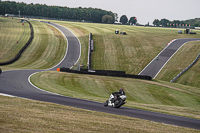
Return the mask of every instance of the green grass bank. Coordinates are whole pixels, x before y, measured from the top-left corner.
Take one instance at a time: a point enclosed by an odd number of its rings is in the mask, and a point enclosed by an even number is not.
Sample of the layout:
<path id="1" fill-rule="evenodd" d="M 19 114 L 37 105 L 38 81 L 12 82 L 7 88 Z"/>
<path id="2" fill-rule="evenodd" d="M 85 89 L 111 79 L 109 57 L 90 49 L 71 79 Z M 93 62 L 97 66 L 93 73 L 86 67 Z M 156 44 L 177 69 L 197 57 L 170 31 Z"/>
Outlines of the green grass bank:
<path id="1" fill-rule="evenodd" d="M 56 65 L 61 61 L 64 56 L 66 52 L 67 46 L 67 42 L 65 38 L 63 37 L 62 33 L 53 27 L 44 23 L 39 22 L 35 21 L 30 21 L 33 26 L 34 32 L 34 38 L 32 42 L 27 48 L 22 55 L 19 60 L 10 65 L 2 66 L 2 70 L 21 69 L 45 69 L 50 68 Z M 4 45 L 2 42 L 0 45 Z M 15 40 L 12 41 L 15 42 Z"/>
<path id="2" fill-rule="evenodd" d="M 184 132 L 191 133 L 196 133 L 200 131 L 198 130 L 159 123 L 133 118 L 105 113 L 86 110 L 55 104 L 36 101 L 18 98 L 12 98 L 8 97 L 0 96 L 0 108 L 1 106 L 0 115 L 0 132 L 13 133 L 13 132 L 18 133 L 27 133 L 27 132 L 31 133 L 58 132 L 73 132 L 77 133 L 81 132 L 83 133 L 94 132 L 103 133 L 108 132 L 113 133 L 121 131 L 122 132 L 135 132 L 156 133 L 154 132 L 164 133 L 168 132 L 173 133 L 180 133 Z"/>
<path id="3" fill-rule="evenodd" d="M 182 47 L 171 59 L 166 65 L 160 73 L 156 78 L 157 79 L 167 81 L 169 82 L 182 71 L 188 66 L 196 59 L 197 55 L 199 55 L 200 51 L 200 41 L 195 41 L 193 42 L 189 42 Z M 186 85 L 193 86 L 200 88 L 200 61 L 198 61 L 195 65 L 175 81 L 177 83 Z"/>
<path id="4" fill-rule="evenodd" d="M 80 40 L 82 46 L 81 63 L 85 64 L 86 69 L 87 59 L 88 37 L 89 33 L 93 33 L 94 47 L 94 51 L 92 54 L 92 69 L 114 70 L 125 71 L 130 74 L 137 74 L 158 54 L 164 49 L 171 40 L 181 38 L 200 38 L 200 30 L 192 30 L 197 33 L 196 35 L 188 34 L 178 34 L 178 30 L 183 30 L 185 29 L 171 28 L 145 27 L 118 25 L 103 24 L 85 23 L 72 22 L 58 21 L 51 21 L 60 24 L 70 29 Z M 173 79 L 180 71 L 184 70 L 187 65 L 191 64 L 194 59 L 195 59 L 199 52 L 200 41 L 195 42 L 190 42 L 184 45 L 174 56 L 161 71 L 156 78 L 156 80 L 160 80 L 169 81 Z M 194 68 L 194 67 L 198 68 L 198 63 L 190 70 L 194 71 L 186 74 L 184 79 L 180 79 L 177 83 L 199 87 L 200 85 L 200 79 L 198 70 Z M 123 35 L 115 34 L 115 30 L 121 31 L 122 28 L 128 35 Z M 187 77 L 191 77 L 188 81 Z"/>
<path id="5" fill-rule="evenodd" d="M 158 83 L 160 82 L 139 80 L 135 79 L 125 78 L 110 77 L 89 75 L 83 75 L 58 72 L 48 71 L 50 72 L 42 72 L 35 74 L 31 77 L 31 82 L 38 87 L 45 90 L 67 96 L 101 102 L 105 102 L 109 97 L 112 92 L 117 91 L 120 87 L 124 89 L 128 98 L 127 99 L 128 103 L 125 105 L 129 107 L 154 111 L 171 114 L 189 117 L 200 119 L 200 91 L 198 88 L 185 86 L 177 84 L 175 87 L 173 83 L 166 84 L 165 82 Z"/>
<path id="6" fill-rule="evenodd" d="M 1 48 L 0 51 L 0 62 L 4 62 L 9 60 L 16 56 L 21 49 L 26 43 L 29 40 L 30 36 L 30 29 L 29 24 L 25 22 L 22 26 L 22 23 L 20 22 L 15 17 L 14 19 L 10 18 L 4 18 L 0 17 L 0 32 L 1 30 L 0 39 Z"/>
<path id="7" fill-rule="evenodd" d="M 125 71 L 130 74 L 137 74 L 166 46 L 171 40 L 179 38 L 200 38 L 200 31 L 194 31 L 198 33 L 195 35 L 178 34 L 178 30 L 181 29 L 173 28 L 141 27 L 137 26 L 117 25 L 104 24 L 88 23 L 68 22 L 62 21 L 51 21 L 60 24 L 68 28 L 73 32 L 80 38 L 87 38 L 84 40 L 88 40 L 89 33 L 93 33 L 93 37 L 95 50 L 92 54 L 93 58 L 92 59 L 92 63 L 93 69 L 116 70 L 121 70 Z M 115 30 L 121 31 L 122 28 L 128 35 L 123 35 L 115 34 Z M 81 41 L 82 46 L 87 48 L 88 42 Z"/>

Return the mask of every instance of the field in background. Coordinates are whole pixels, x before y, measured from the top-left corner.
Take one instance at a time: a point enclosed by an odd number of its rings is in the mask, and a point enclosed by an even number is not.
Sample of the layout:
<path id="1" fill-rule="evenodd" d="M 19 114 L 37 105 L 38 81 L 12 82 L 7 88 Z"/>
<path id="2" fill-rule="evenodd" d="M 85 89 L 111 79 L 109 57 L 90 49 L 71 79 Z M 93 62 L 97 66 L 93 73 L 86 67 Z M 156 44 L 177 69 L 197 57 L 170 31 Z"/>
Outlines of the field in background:
<path id="1" fill-rule="evenodd" d="M 169 42 L 174 39 L 179 38 L 200 38 L 200 31 L 195 31 L 199 34 L 195 35 L 178 34 L 179 29 L 175 28 L 163 28 L 141 27 L 136 26 L 114 25 L 107 24 L 85 23 L 72 22 L 58 21 L 52 21 L 62 25 L 70 29 L 80 38 L 81 38 L 81 42 L 82 46 L 87 48 L 88 43 L 88 39 L 89 33 L 93 33 L 94 47 L 95 50 L 92 54 L 92 69 L 114 70 L 118 70 L 125 71 L 130 74 L 137 74 L 165 47 L 166 47 Z M 121 29 L 128 34 L 126 35 L 115 35 L 115 29 L 121 31 Z M 87 57 L 82 56 L 84 60 Z M 87 61 L 83 61 L 85 65 Z M 85 50 L 82 52 L 84 53 L 87 51 Z"/>
<path id="2" fill-rule="evenodd" d="M 26 43 L 29 40 L 30 36 L 30 29 L 29 24 L 25 22 L 23 26 L 21 22 L 17 22 L 20 20 L 8 18 L 4 18 L 0 17 L 0 32 L 1 30 L 0 39 L 1 48 L 0 51 L 0 62 L 2 62 L 7 61 L 11 59 L 18 54 L 18 53 L 21 49 Z"/>
<path id="3" fill-rule="evenodd" d="M 172 28 L 142 27 L 135 26 L 113 25 L 105 24 L 83 23 L 74 22 L 56 21 L 51 21 L 60 24 L 70 29 L 80 40 L 82 47 L 81 64 L 85 64 L 86 69 L 87 59 L 88 37 L 89 33 L 93 33 L 93 37 L 95 50 L 92 54 L 92 69 L 116 70 L 125 71 L 130 74 L 137 74 L 159 53 L 164 49 L 171 40 L 181 38 L 200 38 L 200 31 L 196 30 L 192 31 L 197 33 L 196 35 L 178 34 L 178 30 L 185 30 L 183 29 Z M 169 81 L 172 79 L 195 59 L 199 52 L 200 41 L 194 42 L 196 46 L 189 44 L 193 42 L 191 42 L 182 47 L 169 62 L 166 67 L 164 67 L 160 74 L 159 73 L 155 80 L 160 80 Z M 198 87 L 200 86 L 200 79 L 198 67 L 199 62 L 193 68 L 191 72 L 184 76 L 184 78 L 177 82 L 182 84 L 195 86 Z M 123 35 L 115 34 L 115 29 L 121 31 L 121 29 L 129 35 Z M 190 80 L 186 79 L 189 75 Z"/>
<path id="4" fill-rule="evenodd" d="M 63 36 L 60 31 L 59 31 L 53 27 L 43 23 L 35 21 L 30 21 L 33 26 L 34 32 L 34 37 L 32 43 L 29 45 L 20 58 L 20 59 L 12 64 L 4 66 L 1 66 L 2 70 L 19 69 L 45 69 L 50 68 L 56 65 L 61 61 L 64 56 L 66 52 L 67 46 L 67 42 Z M 15 40 L 13 40 L 11 41 L 15 42 Z M 3 45 L 3 43 L 0 44 Z"/>

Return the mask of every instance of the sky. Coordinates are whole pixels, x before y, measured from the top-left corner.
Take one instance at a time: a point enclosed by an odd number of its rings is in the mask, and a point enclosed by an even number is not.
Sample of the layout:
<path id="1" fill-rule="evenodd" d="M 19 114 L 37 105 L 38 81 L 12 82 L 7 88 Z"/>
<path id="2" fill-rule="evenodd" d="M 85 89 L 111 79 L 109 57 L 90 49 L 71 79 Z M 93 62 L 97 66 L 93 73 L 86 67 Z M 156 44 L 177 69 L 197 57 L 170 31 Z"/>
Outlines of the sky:
<path id="1" fill-rule="evenodd" d="M 189 19 L 200 18 L 200 0 L 10 0 L 10 1 L 23 2 L 29 4 L 31 3 L 36 4 L 36 3 L 50 5 L 62 6 L 73 7 L 86 7 L 99 8 L 104 10 L 111 11 L 114 13 L 117 13 L 119 18 L 123 15 L 126 15 L 130 20 L 130 17 L 137 17 L 137 22 L 141 24 L 148 24 L 146 23 L 152 24 L 155 19 L 160 19 L 158 20 L 165 18 L 171 21 L 176 20 L 185 20 Z M 7 1 L 9 0 L 1 0 L 3 1 Z"/>

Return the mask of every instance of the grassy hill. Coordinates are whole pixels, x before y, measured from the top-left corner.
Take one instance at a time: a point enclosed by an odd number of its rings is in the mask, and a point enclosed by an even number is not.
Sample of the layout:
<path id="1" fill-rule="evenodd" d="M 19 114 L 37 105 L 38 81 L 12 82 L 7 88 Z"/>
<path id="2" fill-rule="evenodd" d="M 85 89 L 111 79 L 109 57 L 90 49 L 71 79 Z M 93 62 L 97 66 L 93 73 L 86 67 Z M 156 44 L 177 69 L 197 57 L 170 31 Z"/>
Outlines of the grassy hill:
<path id="1" fill-rule="evenodd" d="M 26 50 L 25 50 L 20 59 L 12 64 L 4 66 L 1 66 L 2 70 L 19 69 L 45 69 L 50 68 L 54 66 L 59 63 L 64 56 L 65 53 L 67 48 L 67 41 L 64 39 L 62 34 L 56 29 L 46 24 L 35 21 L 29 21 L 32 23 L 34 31 L 34 37 L 32 42 Z M 12 41 L 5 45 L 7 45 L 10 47 L 8 44 L 12 44 L 16 42 L 17 38 L 12 38 L 12 35 L 17 37 L 17 32 L 10 34 L 7 38 L 8 41 L 10 37 Z M 13 27 L 11 27 L 7 26 L 7 30 L 12 30 Z M 0 45 L 2 46 L 5 44 L 1 41 Z M 4 23 L 10 22 L 9 18 Z M 17 24 L 17 20 L 11 23 Z M 4 18 L 0 18 L 1 21 Z M 29 33 L 25 33 L 25 37 L 27 34 Z"/>
<path id="2" fill-rule="evenodd" d="M 105 102 L 109 97 L 112 92 L 117 91 L 121 86 L 125 91 L 128 98 L 127 100 L 128 102 L 126 106 L 154 111 L 183 116 L 191 117 L 200 119 L 200 89 L 177 84 L 161 82 L 161 83 L 157 82 L 140 80 L 127 78 L 107 77 L 102 76 L 84 75 L 66 73 L 50 72 L 41 72 L 36 74 L 31 77 L 31 82 L 33 82 L 36 86 L 45 90 L 63 95 L 73 97 L 101 102 Z"/>
<path id="3" fill-rule="evenodd" d="M 93 33 L 94 37 L 93 37 L 95 49 L 94 53 L 92 53 L 93 57 L 92 64 L 93 62 L 93 69 L 99 69 L 124 70 L 128 73 L 134 74 L 138 74 L 171 40 L 178 38 L 200 38 L 200 32 L 200 31 L 195 31 L 199 34 L 195 35 L 178 34 L 178 29 L 174 28 L 161 28 L 141 27 L 131 26 L 102 24 L 86 23 L 67 22 L 59 21 L 53 21 L 69 28 L 80 38 L 84 37 L 88 39 L 88 33 Z M 122 28 L 128 35 L 124 36 L 122 35 L 118 35 L 114 34 L 116 29 L 117 30 L 121 31 Z M 87 45 L 87 44 L 82 41 L 82 45 Z M 74 26 L 76 30 L 73 30 Z"/>
<path id="4" fill-rule="evenodd" d="M 162 133 L 160 132 L 167 133 L 165 132 L 176 133 L 181 133 L 185 132 L 190 133 L 197 133 L 199 130 L 181 127 L 160 123 L 153 122 L 145 120 L 116 115 L 105 113 L 80 109 L 72 107 L 55 104 L 24 99 L 18 98 L 13 98 L 0 96 L 0 108 L 1 106 L 0 115 L 0 132 L 4 132 L 27 133 L 27 132 L 31 133 L 58 132 L 79 132 L 86 133 L 91 132 L 106 133 L 104 132 L 115 133 L 120 131 L 123 132 L 138 132 L 153 133 L 157 132 Z"/>
<path id="5" fill-rule="evenodd" d="M 21 22 L 17 22 L 20 20 L 8 18 L 0 18 L 0 32 L 1 30 L 0 39 L 1 48 L 0 51 L 0 62 L 8 61 L 9 60 L 13 58 L 18 53 L 28 40 L 30 36 L 30 29 L 29 24 L 25 22 L 23 26 Z"/>
<path id="6" fill-rule="evenodd" d="M 154 81 L 149 81 L 124 78 L 118 78 L 98 76 L 72 74 L 57 72 L 44 72 L 35 74 L 31 77 L 31 81 L 37 86 L 43 89 L 64 95 L 92 100 L 96 101 L 103 102 L 108 98 L 111 92 L 116 91 L 121 87 L 124 88 L 128 97 L 126 106 L 177 115 L 200 119 L 200 88 L 176 83 L 165 82 L 171 78 L 163 79 L 168 77 L 171 66 L 175 66 L 174 71 L 178 73 L 177 69 L 183 59 L 176 61 L 167 67 L 167 65 Z M 94 35 L 95 50 L 93 54 L 93 69 L 101 69 L 122 70 L 132 74 L 137 74 L 165 47 L 168 42 L 176 38 L 200 38 L 200 31 L 197 31 L 197 35 L 193 35 L 177 34 L 178 29 L 158 28 L 100 24 L 57 21 L 53 21 L 70 29 L 78 37 L 81 42 L 82 53 L 80 62 L 86 64 L 87 60 L 88 36 L 90 32 Z M 22 127 L 24 132 L 30 131 L 36 131 L 36 127 L 40 127 L 41 131 L 59 131 L 58 126 L 64 131 L 73 131 L 77 128 L 77 132 L 81 130 L 72 125 L 80 126 L 85 131 L 98 131 L 103 132 L 104 127 L 116 127 L 118 123 L 108 124 L 107 121 L 123 121 L 122 129 L 127 129 L 126 132 L 130 131 L 143 132 L 163 132 L 167 131 L 172 132 L 195 132 L 195 130 L 156 123 L 151 122 L 127 117 L 112 115 L 115 119 L 111 119 L 110 114 L 89 111 L 92 116 L 88 115 L 87 111 L 64 106 L 15 98 L 10 98 L 0 97 L 1 106 L 3 109 L 0 114 L 2 119 L 0 130 L 11 132 L 14 130 L 21 132 Z M 13 64 L 1 67 L 3 70 L 16 69 L 46 69 L 52 67 L 60 61 L 64 55 L 66 48 L 66 41 L 60 32 L 54 28 L 45 24 L 35 21 L 31 21 L 34 28 L 35 36 L 33 41 L 19 60 Z M 184 46 L 182 51 L 177 52 L 179 58 L 183 52 L 188 52 L 188 56 L 192 54 L 187 50 L 189 46 L 194 47 L 192 53 L 197 53 L 198 41 Z M 114 34 L 115 30 L 121 31 L 121 29 L 129 34 L 125 36 Z M 192 57 L 187 59 L 188 64 L 198 55 L 194 54 Z M 195 70 L 190 69 L 195 73 L 198 72 L 198 65 Z M 197 74 L 194 75 L 198 78 L 194 79 L 200 81 Z M 98 122 L 90 121 L 92 119 L 98 120 Z M 107 128 L 106 131 L 113 132 Z M 65 127 L 68 123 L 70 127 Z M 0 46 L 4 45 L 1 41 Z M 94 129 L 97 125 L 100 127 Z M 175 55 L 173 60 L 176 60 Z M 91 118 L 86 120 L 85 118 Z"/>
<path id="7" fill-rule="evenodd" d="M 77 35 L 80 39 L 83 49 L 86 49 L 82 53 L 87 53 L 88 37 L 88 33 L 93 33 L 93 37 L 95 50 L 92 54 L 92 63 L 93 69 L 101 69 L 122 70 L 132 74 L 138 74 L 171 40 L 178 38 L 200 38 L 199 32 L 198 30 L 196 35 L 177 34 L 178 29 L 168 28 L 137 27 L 133 26 L 115 25 L 87 23 L 82 23 L 58 21 L 52 21 L 68 28 Z M 92 77 L 93 80 L 83 81 L 80 76 L 76 81 L 76 76 L 72 75 L 70 79 L 66 78 L 67 73 L 60 77 L 61 76 L 55 74 L 55 76 L 63 82 L 60 82 L 55 79 L 48 78 L 42 83 L 38 83 L 43 80 L 38 77 L 43 76 L 39 74 L 35 78 L 41 80 L 33 81 L 38 86 L 44 89 L 48 88 L 48 89 L 52 88 L 51 91 L 65 95 L 95 100 L 102 102 L 106 99 L 113 90 L 117 91 L 119 87 L 127 88 L 129 100 L 130 101 L 129 106 L 139 108 L 162 112 L 179 115 L 187 116 L 193 112 L 195 117 L 196 111 L 187 110 L 184 115 L 179 107 L 185 107 L 189 109 L 195 109 L 199 103 L 199 92 L 200 88 L 194 87 L 190 90 L 191 87 L 168 83 L 161 81 L 163 77 L 165 78 L 169 77 L 171 71 L 179 74 L 178 70 L 167 69 L 167 65 L 163 70 L 164 71 L 169 70 L 165 73 L 161 72 L 156 80 L 158 80 L 159 84 L 158 86 L 152 86 L 142 81 L 137 84 L 133 79 L 125 82 L 123 78 L 118 80 L 107 83 L 95 79 L 100 79 L 97 77 Z M 188 66 L 197 55 L 193 53 L 199 53 L 198 46 L 199 42 L 194 42 L 194 45 L 186 45 L 176 54 L 182 54 L 178 62 L 174 56 L 174 61 L 169 61 L 169 67 L 173 66 L 175 68 L 181 66 L 183 58 Z M 118 30 L 122 29 L 129 35 L 116 35 L 115 32 L 116 28 Z M 95 95 L 93 89 L 98 92 L 99 91 L 107 92 L 101 96 Z M 184 59 L 185 52 L 188 52 L 188 60 Z M 88 88 L 94 93 L 88 94 L 89 90 L 84 91 L 84 88 Z M 175 87 L 178 92 L 174 92 L 169 89 Z M 192 95 L 193 99 L 189 99 L 188 92 Z M 191 82 L 200 81 L 198 79 L 192 79 Z M 80 58 L 84 59 L 88 56 L 86 54 Z M 83 90 L 80 92 L 73 92 L 73 90 Z M 177 112 L 172 112 L 177 106 Z M 104 77 L 106 82 L 111 80 Z M 166 111 L 169 107 L 172 111 Z M 147 99 L 145 100 L 140 98 L 142 97 Z M 173 93 L 178 95 L 174 96 L 173 97 Z M 136 94 L 139 90 L 140 94 Z M 79 95 L 84 94 L 84 97 Z M 83 76 L 87 79 L 89 77 Z M 191 46 L 191 49 L 187 48 Z M 193 57 L 189 56 L 193 54 Z M 84 63 L 84 60 L 80 61 Z M 181 101 L 187 99 L 187 101 Z M 48 86 L 44 85 L 48 84 Z"/>
<path id="8" fill-rule="evenodd" d="M 160 28 L 128 26 L 120 25 L 99 24 L 89 23 L 66 22 L 62 21 L 52 21 L 67 27 L 78 36 L 81 42 L 82 46 L 81 65 L 82 63 L 87 64 L 87 54 L 88 40 L 88 34 L 93 33 L 93 37 L 95 50 L 92 54 L 92 68 L 95 69 L 114 70 L 118 70 L 125 71 L 130 74 L 137 74 L 165 47 L 167 46 L 167 43 L 174 39 L 183 38 L 200 38 L 200 31 L 196 30 L 197 34 L 195 35 L 182 34 L 178 34 L 178 30 L 183 30 L 185 29 L 169 28 Z M 157 76 L 156 80 L 162 80 L 169 81 L 173 79 L 179 72 L 185 69 L 185 67 L 192 63 L 200 51 L 199 50 L 200 45 L 200 41 L 187 43 L 181 48 L 163 69 L 159 75 Z M 185 80 L 180 82 L 186 85 L 190 85 L 199 87 L 200 78 L 198 75 L 198 63 L 195 66 L 197 69 L 192 73 L 195 74 L 195 78 L 191 78 L 188 82 L 187 77 L 191 74 L 189 73 L 185 76 Z M 114 34 L 116 29 L 117 30 L 121 31 L 122 28 L 128 35 L 118 35 Z"/>

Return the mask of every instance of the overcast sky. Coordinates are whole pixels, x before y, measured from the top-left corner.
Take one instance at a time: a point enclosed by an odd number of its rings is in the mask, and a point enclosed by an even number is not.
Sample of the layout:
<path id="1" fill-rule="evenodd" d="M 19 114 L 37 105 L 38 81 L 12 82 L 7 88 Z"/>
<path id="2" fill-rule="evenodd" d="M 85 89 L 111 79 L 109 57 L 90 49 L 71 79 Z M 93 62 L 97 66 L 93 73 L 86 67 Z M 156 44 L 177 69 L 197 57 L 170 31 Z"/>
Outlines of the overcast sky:
<path id="1" fill-rule="evenodd" d="M 50 5 L 62 6 L 73 7 L 86 7 L 99 8 L 104 10 L 111 11 L 118 14 L 119 18 L 123 15 L 125 15 L 129 18 L 134 16 L 138 18 L 138 23 L 142 24 L 146 24 L 149 22 L 151 25 L 154 20 L 155 19 L 159 19 L 159 20 L 163 18 L 169 19 L 170 21 L 175 20 L 184 20 L 196 18 L 200 18 L 200 0 L 15 0 L 13 1 L 19 2 L 23 2 L 28 4 L 32 3 L 37 4 L 35 3 Z M 8 1 L 6 0 L 1 0 L 4 1 Z M 12 1 L 14 0 L 9 0 Z"/>

